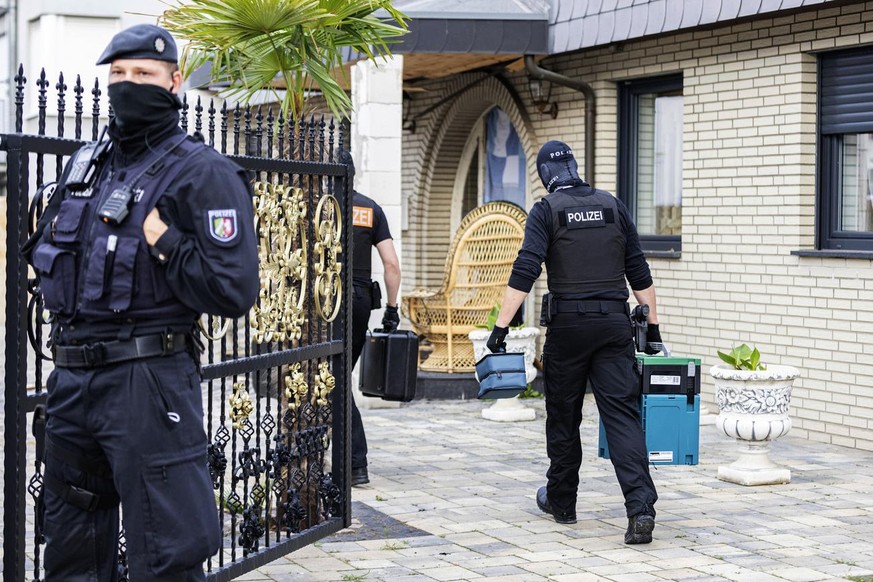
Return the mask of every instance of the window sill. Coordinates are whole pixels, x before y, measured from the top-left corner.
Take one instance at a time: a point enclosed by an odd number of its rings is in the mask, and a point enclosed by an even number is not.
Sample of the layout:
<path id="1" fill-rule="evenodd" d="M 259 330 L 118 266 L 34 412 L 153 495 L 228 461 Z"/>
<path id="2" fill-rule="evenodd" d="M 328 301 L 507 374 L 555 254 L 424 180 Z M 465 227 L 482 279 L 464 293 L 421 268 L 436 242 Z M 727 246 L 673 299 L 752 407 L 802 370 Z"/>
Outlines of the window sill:
<path id="1" fill-rule="evenodd" d="M 681 251 L 669 251 L 647 250 L 643 250 L 644 254 L 646 258 L 673 259 L 677 259 L 681 258 Z"/>
<path id="2" fill-rule="evenodd" d="M 825 250 L 794 250 L 789 254 L 802 257 L 829 258 L 862 259 L 873 260 L 873 251 L 834 250 L 829 249 Z"/>

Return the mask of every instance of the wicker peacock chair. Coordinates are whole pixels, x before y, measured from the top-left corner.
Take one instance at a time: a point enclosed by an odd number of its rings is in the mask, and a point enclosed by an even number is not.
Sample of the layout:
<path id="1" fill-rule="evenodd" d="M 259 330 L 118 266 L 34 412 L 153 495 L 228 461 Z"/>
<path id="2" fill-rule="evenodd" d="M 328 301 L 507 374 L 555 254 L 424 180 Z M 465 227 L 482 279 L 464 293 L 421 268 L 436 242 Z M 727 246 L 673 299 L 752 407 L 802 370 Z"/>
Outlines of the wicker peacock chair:
<path id="1" fill-rule="evenodd" d="M 420 366 L 421 370 L 447 372 L 472 372 L 475 364 L 472 345 L 468 337 L 469 332 L 486 323 L 487 316 L 494 305 L 500 303 L 515 259 L 523 239 L 527 213 L 515 205 L 504 202 L 492 202 L 476 208 L 466 215 L 459 226 L 447 256 L 444 279 L 439 289 L 417 289 L 403 297 L 403 310 L 418 334 L 424 336 L 431 342 L 433 350 L 430 355 Z"/>

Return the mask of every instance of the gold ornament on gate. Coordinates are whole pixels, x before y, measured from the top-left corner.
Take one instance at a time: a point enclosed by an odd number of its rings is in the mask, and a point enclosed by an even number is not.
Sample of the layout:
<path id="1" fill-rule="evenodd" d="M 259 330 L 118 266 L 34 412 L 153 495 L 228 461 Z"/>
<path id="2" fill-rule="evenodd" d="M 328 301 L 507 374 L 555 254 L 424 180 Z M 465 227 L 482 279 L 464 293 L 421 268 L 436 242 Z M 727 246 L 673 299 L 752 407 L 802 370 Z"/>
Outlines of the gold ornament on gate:
<path id="1" fill-rule="evenodd" d="M 229 415 L 233 428 L 239 430 L 243 428 L 243 424 L 254 410 L 254 406 L 247 391 L 245 382 L 238 382 L 233 384 L 233 393 L 229 398 L 228 402 L 230 407 L 230 411 Z"/>
<path id="2" fill-rule="evenodd" d="M 316 405 L 325 406 L 328 404 L 328 398 L 335 386 L 336 382 L 335 378 L 331 372 L 328 362 L 321 362 L 318 367 L 318 375 L 316 379 L 316 386 L 315 391 Z"/>
<path id="3" fill-rule="evenodd" d="M 205 314 L 202 314 L 198 320 L 198 324 L 204 336 L 210 341 L 217 341 L 226 335 L 232 320 L 222 317 Z M 204 323 L 205 320 L 210 323 Z"/>
<path id="4" fill-rule="evenodd" d="M 301 363 L 295 363 L 290 366 L 290 374 L 284 377 L 285 391 L 285 395 L 288 400 L 288 408 L 295 412 L 300 406 L 306 396 L 309 388 L 304 375 L 301 370 Z"/>
<path id="5" fill-rule="evenodd" d="M 314 297 L 316 312 L 326 321 L 331 322 L 337 317 L 340 308 L 342 295 L 342 285 L 340 274 L 342 264 L 337 257 L 342 251 L 341 242 L 342 227 L 340 207 L 336 198 L 331 195 L 325 195 L 320 200 L 315 213 L 315 232 L 316 240 L 313 250 L 313 269 L 316 276 L 314 286 Z"/>
<path id="6" fill-rule="evenodd" d="M 306 231 L 306 205 L 303 191 L 299 188 L 265 182 L 255 182 L 254 189 L 255 227 L 259 237 L 260 283 L 259 301 L 254 307 L 250 322 L 255 343 L 291 341 L 300 339 L 305 318 L 304 305 L 308 266 Z"/>

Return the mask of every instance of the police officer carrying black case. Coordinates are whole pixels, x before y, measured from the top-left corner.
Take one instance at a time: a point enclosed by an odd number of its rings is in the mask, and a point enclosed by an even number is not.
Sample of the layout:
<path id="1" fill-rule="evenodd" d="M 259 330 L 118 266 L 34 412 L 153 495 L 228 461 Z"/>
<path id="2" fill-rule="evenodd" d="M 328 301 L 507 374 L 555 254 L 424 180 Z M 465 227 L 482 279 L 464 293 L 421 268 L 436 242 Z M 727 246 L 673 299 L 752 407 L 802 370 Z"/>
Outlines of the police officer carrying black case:
<path id="1" fill-rule="evenodd" d="M 110 65 L 108 93 L 115 115 L 108 128 L 109 140 L 87 146 L 72 156 L 24 253 L 38 275 L 44 305 L 54 318 L 51 338 L 55 367 L 48 380 L 44 487 L 45 579 L 116 581 L 118 574 L 119 502 L 123 503 L 126 547 L 131 581 L 204 581 L 202 562 L 220 548 L 221 530 L 207 463 L 207 438 L 204 430 L 196 322 L 203 312 L 233 318 L 244 315 L 254 303 L 259 288 L 257 247 L 254 230 L 251 189 L 245 171 L 179 128 L 181 76 L 176 65 L 177 48 L 168 31 L 152 25 L 137 25 L 116 34 L 97 63 Z"/>
<path id="2" fill-rule="evenodd" d="M 383 330 L 389 333 L 397 329 L 400 320 L 397 303 L 400 283 L 400 266 L 384 211 L 374 200 L 354 190 L 353 195 L 352 266 L 353 288 L 352 343 L 352 367 L 356 364 L 365 344 L 371 311 L 381 308 L 381 290 L 377 282 L 372 280 L 372 248 L 376 248 L 383 265 L 386 288 L 386 305 L 382 321 Z M 351 426 L 352 469 L 351 482 L 353 486 L 362 485 L 369 482 L 366 437 L 360 412 L 353 398 L 351 404 L 352 419 Z M 355 173 L 354 161 L 349 151 L 342 149 L 337 154 L 339 162 L 348 165 L 352 179 Z"/>
<path id="3" fill-rule="evenodd" d="M 606 191 L 596 190 L 580 179 L 571 149 L 562 142 L 550 141 L 541 148 L 537 160 L 539 175 L 549 194 L 533 206 L 527 220 L 524 242 L 512 270 L 497 323 L 487 344 L 494 353 L 502 348 L 512 316 L 521 305 L 546 263 L 549 292 L 544 301 L 541 324 L 548 327 L 543 353 L 547 449 L 550 462 L 547 485 L 539 489 L 535 498 L 539 508 L 560 523 L 576 523 L 576 501 L 582 455 L 579 429 L 586 386 L 590 380 L 606 430 L 615 471 L 624 496 L 629 525 L 624 539 L 627 544 L 650 543 L 654 527 L 656 491 L 649 472 L 647 451 L 638 409 L 640 379 L 636 376 L 626 279 L 639 303 L 649 305 L 647 352 L 660 342 L 654 285 L 633 223 L 624 204 Z"/>

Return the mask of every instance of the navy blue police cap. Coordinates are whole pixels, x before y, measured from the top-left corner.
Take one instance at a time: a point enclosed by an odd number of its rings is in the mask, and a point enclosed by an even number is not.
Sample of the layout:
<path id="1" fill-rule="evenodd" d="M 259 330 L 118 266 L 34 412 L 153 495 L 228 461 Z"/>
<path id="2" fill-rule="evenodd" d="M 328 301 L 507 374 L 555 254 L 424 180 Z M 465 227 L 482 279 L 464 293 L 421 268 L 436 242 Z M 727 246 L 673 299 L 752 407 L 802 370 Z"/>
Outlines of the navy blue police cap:
<path id="1" fill-rule="evenodd" d="M 118 33 L 113 37 L 96 64 L 101 65 L 110 63 L 118 59 L 151 59 L 176 63 L 178 59 L 178 53 L 176 43 L 168 31 L 160 27 L 149 24 L 140 24 L 128 28 Z"/>

